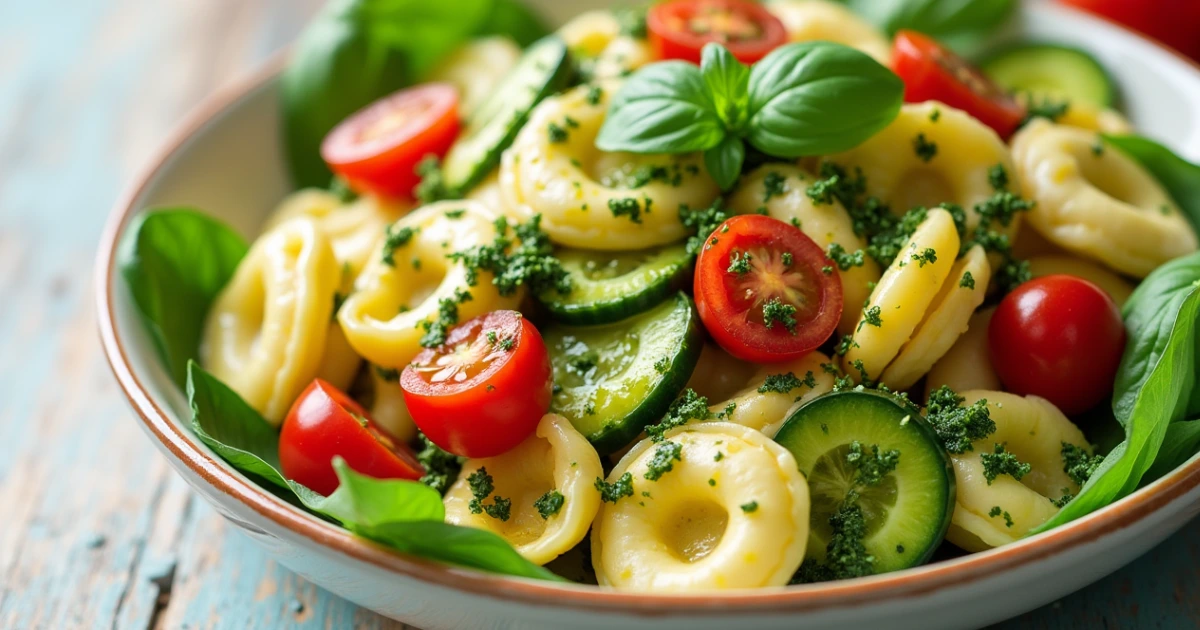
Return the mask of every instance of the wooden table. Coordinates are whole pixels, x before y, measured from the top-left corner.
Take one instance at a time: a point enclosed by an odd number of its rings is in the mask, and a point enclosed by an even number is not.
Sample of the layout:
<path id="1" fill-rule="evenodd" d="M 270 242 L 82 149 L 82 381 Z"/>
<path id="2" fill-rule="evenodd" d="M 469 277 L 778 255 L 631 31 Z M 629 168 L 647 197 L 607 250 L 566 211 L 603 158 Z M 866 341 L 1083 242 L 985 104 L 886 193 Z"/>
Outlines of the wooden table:
<path id="1" fill-rule="evenodd" d="M 213 89 L 250 70 L 294 37 L 319 0 L 6 0 L 0 3 L 0 628 L 404 628 L 326 592 L 277 565 L 188 490 L 144 436 L 111 377 L 96 340 L 91 274 L 99 227 L 119 191 L 182 115 Z M 1061 601 L 1005 624 L 1003 628 L 1196 627 L 1200 625 L 1200 530 L 1196 522 L 1129 568 Z"/>

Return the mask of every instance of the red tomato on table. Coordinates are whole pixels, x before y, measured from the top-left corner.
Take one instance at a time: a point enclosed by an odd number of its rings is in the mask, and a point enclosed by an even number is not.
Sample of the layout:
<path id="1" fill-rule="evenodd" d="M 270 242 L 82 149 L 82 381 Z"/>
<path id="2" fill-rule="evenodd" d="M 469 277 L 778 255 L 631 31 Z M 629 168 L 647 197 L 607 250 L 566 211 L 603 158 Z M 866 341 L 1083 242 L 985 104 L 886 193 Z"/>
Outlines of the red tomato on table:
<path id="1" fill-rule="evenodd" d="M 443 157 L 457 137 L 459 129 L 457 89 L 447 83 L 430 83 L 402 90 L 375 102 L 344 120 L 324 138 L 320 154 L 333 172 L 341 176 L 353 191 L 400 199 L 411 198 L 420 178 L 416 173 L 417 164 L 428 156 Z"/>
<path id="2" fill-rule="evenodd" d="M 714 340 L 729 353 L 743 360 L 762 363 L 794 360 L 814 350 L 829 338 L 841 317 L 843 304 L 842 288 L 836 268 L 817 244 L 796 227 L 764 215 L 743 215 L 730 218 L 711 234 L 697 260 L 694 287 L 697 309 L 703 323 Z"/>
<path id="3" fill-rule="evenodd" d="M 989 326 L 989 347 L 993 364 L 1006 389 L 1021 395 L 1037 395 L 1050 401 L 1066 414 L 1082 413 L 1100 403 L 1110 394 L 1125 345 L 1126 333 L 1118 307 L 1104 291 L 1089 281 L 1066 275 L 1050 275 L 1032 280 L 1021 285 L 1000 302 Z"/>
<path id="4" fill-rule="evenodd" d="M 1200 3 L 1195 0 L 1059 0 L 1064 4 L 1075 6 L 1133 29 L 1172 47 L 1200 62 Z"/>
<path id="5" fill-rule="evenodd" d="M 758 61 L 775 48 L 787 42 L 787 34 L 782 22 L 758 3 L 747 0 L 671 0 L 651 6 L 647 14 L 646 22 L 649 40 L 661 59 L 680 59 L 699 64 L 703 46 L 711 41 L 722 44 L 741 62 L 749 64 Z"/>
<path id="6" fill-rule="evenodd" d="M 450 331 L 443 345 L 422 351 L 401 374 L 400 383 L 410 415 L 425 436 L 440 447 L 454 454 L 474 458 L 494 456 L 513 448 L 532 433 L 551 403 L 552 374 L 549 354 L 538 330 L 517 311 L 495 311 L 460 324 Z"/>
<path id="7" fill-rule="evenodd" d="M 420 479 L 424 469 L 409 448 L 397 442 L 375 424 L 363 407 L 337 388 L 317 378 L 293 404 L 282 426 L 279 449 L 281 467 L 284 476 L 326 496 L 333 493 L 339 484 L 331 462 L 338 455 L 356 472 L 379 479 Z"/>
<path id="8" fill-rule="evenodd" d="M 904 101 L 912 103 L 934 100 L 964 111 L 990 127 L 1005 140 L 1013 134 L 1024 118 L 1025 109 L 998 85 L 967 61 L 927 36 L 911 31 L 900 31 L 895 36 L 892 55 L 892 69 L 905 83 Z"/>

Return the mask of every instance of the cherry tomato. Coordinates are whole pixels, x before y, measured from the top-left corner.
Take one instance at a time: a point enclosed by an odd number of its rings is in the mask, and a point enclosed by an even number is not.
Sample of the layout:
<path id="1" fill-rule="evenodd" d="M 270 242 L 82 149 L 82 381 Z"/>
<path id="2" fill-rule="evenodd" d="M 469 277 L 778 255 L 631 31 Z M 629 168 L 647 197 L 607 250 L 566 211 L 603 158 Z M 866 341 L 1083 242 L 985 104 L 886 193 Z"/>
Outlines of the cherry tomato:
<path id="1" fill-rule="evenodd" d="M 420 479 L 424 469 L 409 448 L 395 440 L 376 425 L 363 407 L 337 388 L 317 378 L 293 404 L 282 426 L 279 449 L 280 463 L 284 476 L 326 496 L 333 493 L 339 485 L 332 463 L 334 457 L 340 455 L 355 472 L 381 479 Z"/>
<path id="2" fill-rule="evenodd" d="M 1118 307 L 1104 291 L 1089 281 L 1069 275 L 1048 275 L 1022 284 L 1000 302 L 989 326 L 989 347 L 993 364 L 1006 389 L 1021 395 L 1037 395 L 1050 401 L 1066 414 L 1082 413 L 1104 400 L 1111 392 L 1126 340 L 1126 335 Z"/>
<path id="3" fill-rule="evenodd" d="M 964 59 L 927 36 L 911 31 L 901 31 L 896 34 L 893 46 L 892 69 L 905 83 L 905 101 L 911 103 L 935 100 L 966 112 L 990 127 L 1006 140 L 1017 128 L 1026 114 L 1024 108 L 998 85 Z"/>
<path id="4" fill-rule="evenodd" d="M 429 440 L 451 453 L 472 458 L 495 456 L 513 448 L 531 434 L 551 404 L 552 374 L 549 354 L 538 330 L 517 311 L 496 311 L 472 319 L 453 328 L 442 346 L 423 350 L 401 374 L 400 383 L 408 409 L 415 423 Z"/>
<path id="5" fill-rule="evenodd" d="M 1088 11 L 1142 33 L 1172 47 L 1200 62 L 1200 3 L 1195 0 L 1059 0 L 1064 4 L 1071 5 Z"/>
<path id="6" fill-rule="evenodd" d="M 837 270 L 818 245 L 796 227 L 763 215 L 742 215 L 730 218 L 712 233 L 697 260 L 694 287 L 698 313 L 713 339 L 730 354 L 743 360 L 761 363 L 794 360 L 814 350 L 831 336 L 841 316 L 843 304 L 842 288 Z"/>
<path id="7" fill-rule="evenodd" d="M 459 129 L 457 89 L 447 83 L 430 83 L 402 90 L 375 102 L 344 120 L 327 135 L 321 146 L 321 155 L 331 169 L 343 178 L 354 191 L 401 199 L 410 198 L 420 178 L 416 173 L 417 164 L 427 156 L 444 156 L 457 136 Z"/>
<path id="8" fill-rule="evenodd" d="M 648 11 L 646 21 L 649 40 L 660 58 L 683 60 L 699 64 L 701 57 L 701 51 L 706 43 L 713 42 L 722 44 L 741 62 L 749 64 L 761 59 L 772 50 L 787 42 L 787 34 L 781 21 L 756 2 L 745 0 L 671 0 L 653 6 Z"/>

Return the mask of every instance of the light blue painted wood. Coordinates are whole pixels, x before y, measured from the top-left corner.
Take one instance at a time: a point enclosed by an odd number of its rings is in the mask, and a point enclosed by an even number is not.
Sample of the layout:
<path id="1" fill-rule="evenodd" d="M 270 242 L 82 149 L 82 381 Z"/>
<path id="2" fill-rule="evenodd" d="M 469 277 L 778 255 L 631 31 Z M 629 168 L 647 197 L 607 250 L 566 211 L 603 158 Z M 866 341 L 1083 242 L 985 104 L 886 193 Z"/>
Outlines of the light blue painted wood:
<path id="1" fill-rule="evenodd" d="M 248 71 L 293 37 L 319 0 L 51 0 L 0 4 L 0 628 L 403 628 L 323 591 L 278 566 L 187 489 L 140 432 L 108 372 L 95 340 L 90 280 L 93 253 L 103 219 L 123 183 L 144 162 L 178 118 L 207 93 L 239 73 Z M 1058 603 L 997 626 L 1004 629 L 1200 627 L 1200 527 L 1195 523 L 1126 569 Z"/>

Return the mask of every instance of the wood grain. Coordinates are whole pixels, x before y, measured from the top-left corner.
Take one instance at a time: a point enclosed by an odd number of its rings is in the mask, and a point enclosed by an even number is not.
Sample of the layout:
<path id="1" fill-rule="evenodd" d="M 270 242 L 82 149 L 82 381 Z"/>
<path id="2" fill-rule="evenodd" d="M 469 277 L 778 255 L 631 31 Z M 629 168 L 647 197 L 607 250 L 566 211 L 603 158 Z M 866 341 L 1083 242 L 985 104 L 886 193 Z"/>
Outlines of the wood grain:
<path id="1" fill-rule="evenodd" d="M 196 497 L 170 469 L 142 433 L 111 378 L 96 340 L 89 273 L 100 227 L 121 186 L 147 159 L 172 125 L 206 94 L 256 65 L 293 38 L 320 0 L 61 0 L 54 2 L 17 2 L 0 2 L 0 522 L 0 628 L 405 628 L 321 590 L 274 563 Z M 1004 623 L 1002 628 L 1197 627 L 1200 621 L 1200 527 L 1195 524 L 1125 570 L 1057 604 Z"/>

